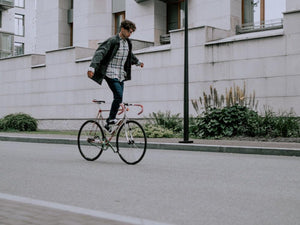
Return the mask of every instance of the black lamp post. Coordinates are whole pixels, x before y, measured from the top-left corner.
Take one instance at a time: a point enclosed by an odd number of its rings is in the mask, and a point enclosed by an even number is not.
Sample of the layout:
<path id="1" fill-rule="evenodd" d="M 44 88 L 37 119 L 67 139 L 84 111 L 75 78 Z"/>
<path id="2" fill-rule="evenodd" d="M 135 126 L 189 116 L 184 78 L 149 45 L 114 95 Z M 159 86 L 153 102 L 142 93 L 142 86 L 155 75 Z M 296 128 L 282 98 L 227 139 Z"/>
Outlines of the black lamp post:
<path id="1" fill-rule="evenodd" d="M 185 23 L 184 28 L 185 26 L 184 35 L 184 137 L 183 141 L 180 141 L 180 143 L 192 143 L 192 141 L 189 141 L 189 73 L 188 69 L 189 65 L 188 54 L 188 0 L 185 0 L 184 4 L 185 14 Z"/>

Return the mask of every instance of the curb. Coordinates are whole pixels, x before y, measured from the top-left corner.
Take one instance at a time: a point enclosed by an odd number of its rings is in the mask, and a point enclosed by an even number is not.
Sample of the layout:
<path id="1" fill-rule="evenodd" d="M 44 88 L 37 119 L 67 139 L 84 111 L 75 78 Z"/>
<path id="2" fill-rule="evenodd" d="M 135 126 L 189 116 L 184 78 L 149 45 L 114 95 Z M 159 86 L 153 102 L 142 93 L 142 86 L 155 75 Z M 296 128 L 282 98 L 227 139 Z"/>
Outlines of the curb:
<path id="1" fill-rule="evenodd" d="M 182 144 L 168 143 L 155 143 L 151 142 L 147 144 L 147 148 L 150 149 L 176 150 L 187 151 L 215 152 L 224 153 L 231 153 L 248 154 L 267 155 L 290 156 L 300 156 L 300 149 L 288 148 L 278 148 L 264 147 L 242 146 L 213 145 L 193 144 L 188 144 L 180 143 Z M 73 139 L 63 138 L 52 138 L 30 137 L 14 137 L 0 136 L 0 141 L 22 142 L 35 143 L 63 144 L 77 145 L 77 140 Z"/>

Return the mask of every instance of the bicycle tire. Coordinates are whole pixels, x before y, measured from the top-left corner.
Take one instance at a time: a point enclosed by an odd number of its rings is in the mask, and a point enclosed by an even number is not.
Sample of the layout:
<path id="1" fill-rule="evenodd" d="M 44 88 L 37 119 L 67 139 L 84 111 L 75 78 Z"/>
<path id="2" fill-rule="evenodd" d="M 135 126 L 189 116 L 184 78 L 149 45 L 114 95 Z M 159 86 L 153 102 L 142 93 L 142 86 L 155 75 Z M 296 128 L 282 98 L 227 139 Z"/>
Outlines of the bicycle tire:
<path id="1" fill-rule="evenodd" d="M 129 120 L 120 127 L 119 129 L 116 137 L 116 141 L 117 151 L 121 159 L 126 163 L 132 165 L 139 163 L 143 158 L 145 154 L 147 147 L 147 140 L 145 132 L 142 126 L 138 122 L 131 120 Z"/>
<path id="2" fill-rule="evenodd" d="M 89 120 L 85 122 L 84 122 L 81 127 L 78 133 L 77 142 L 78 148 L 80 153 L 82 157 L 88 161 L 93 161 L 99 158 L 99 157 L 103 151 L 103 147 L 102 143 L 104 139 L 104 134 L 103 130 L 99 124 L 95 121 L 93 120 Z"/>

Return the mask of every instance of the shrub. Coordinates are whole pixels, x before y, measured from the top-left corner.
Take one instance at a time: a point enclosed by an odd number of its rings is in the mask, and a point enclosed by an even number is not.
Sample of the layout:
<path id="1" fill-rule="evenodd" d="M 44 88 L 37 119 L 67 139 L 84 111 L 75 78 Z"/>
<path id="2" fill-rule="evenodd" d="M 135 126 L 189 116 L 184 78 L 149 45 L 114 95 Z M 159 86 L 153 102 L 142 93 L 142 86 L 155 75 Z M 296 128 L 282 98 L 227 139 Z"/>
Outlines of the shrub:
<path id="1" fill-rule="evenodd" d="M 195 118 L 196 122 L 192 129 L 189 130 L 196 136 L 206 138 L 213 138 L 237 136 L 245 136 L 282 137 L 299 137 L 300 133 L 300 120 L 292 113 L 284 113 L 277 115 L 270 110 L 267 110 L 263 116 L 258 115 L 258 113 L 244 106 L 235 105 L 230 107 L 225 107 L 222 109 L 212 108 L 203 113 L 203 116 Z"/>
<path id="2" fill-rule="evenodd" d="M 173 131 L 163 127 L 159 125 L 155 125 L 151 124 L 147 123 L 149 124 L 145 124 L 144 128 L 146 133 L 147 137 L 152 138 L 170 138 L 174 137 L 174 135 Z"/>
<path id="3" fill-rule="evenodd" d="M 293 112 L 277 115 L 268 108 L 265 108 L 265 113 L 261 116 L 253 109 L 256 109 L 258 104 L 255 98 L 255 91 L 248 98 L 246 94 L 246 84 L 244 83 L 243 89 L 235 85 L 228 90 L 225 95 L 219 95 L 216 89 L 210 86 L 210 94 L 203 93 L 203 98 L 200 97 L 198 100 L 192 100 L 192 104 L 198 115 L 190 128 L 191 133 L 196 136 L 205 137 L 218 137 L 227 136 L 227 137 L 240 135 L 245 136 L 256 136 L 279 137 L 299 137 L 300 131 L 299 118 L 297 118 Z M 200 107 L 201 104 L 203 108 Z"/>
<path id="4" fill-rule="evenodd" d="M 244 106 L 235 105 L 230 107 L 225 107 L 221 109 L 217 108 L 210 108 L 205 111 L 203 117 L 198 117 L 198 136 L 203 137 L 220 137 L 224 136 L 229 137 L 239 135 L 245 135 L 254 136 L 256 132 L 252 132 L 254 131 L 256 126 L 254 122 L 257 120 L 258 115 L 255 111 L 251 110 Z"/>
<path id="5" fill-rule="evenodd" d="M 29 115 L 22 113 L 18 113 L 14 114 L 10 114 L 4 117 L 0 122 L 0 129 L 4 130 L 8 130 L 27 131 L 36 131 L 37 129 L 37 120 L 33 118 Z"/>
<path id="6" fill-rule="evenodd" d="M 292 111 L 288 113 L 286 112 L 277 115 L 269 109 L 265 109 L 265 111 L 264 116 L 260 117 L 259 120 L 258 130 L 257 135 L 259 136 L 280 137 L 299 137 L 300 133 L 300 125 L 299 120 Z"/>
<path id="7" fill-rule="evenodd" d="M 176 133 L 182 132 L 183 129 L 182 118 L 180 118 L 180 113 L 172 115 L 171 114 L 170 110 L 165 113 L 159 111 L 159 112 L 150 114 L 150 118 L 154 121 L 155 124 L 165 128 L 173 131 Z"/>
<path id="8" fill-rule="evenodd" d="M 201 114 L 202 109 L 205 111 L 209 110 L 212 108 L 216 108 L 220 109 L 226 107 L 230 107 L 236 105 L 244 106 L 248 108 L 253 110 L 257 108 L 258 104 L 258 101 L 256 101 L 255 92 L 254 90 L 253 93 L 248 96 L 246 94 L 246 84 L 244 81 L 244 85 L 242 89 L 241 87 L 235 85 L 235 84 L 227 90 L 227 87 L 226 90 L 225 95 L 223 94 L 220 95 L 216 89 L 211 84 L 210 88 L 210 92 L 208 94 L 204 92 L 203 93 L 203 98 L 199 96 L 199 99 L 195 99 L 191 100 L 193 106 L 198 115 Z M 200 106 L 201 104 L 203 108 Z"/>
<path id="9" fill-rule="evenodd" d="M 0 131 L 3 130 L 4 130 L 4 120 L 2 119 L 0 119 Z"/>

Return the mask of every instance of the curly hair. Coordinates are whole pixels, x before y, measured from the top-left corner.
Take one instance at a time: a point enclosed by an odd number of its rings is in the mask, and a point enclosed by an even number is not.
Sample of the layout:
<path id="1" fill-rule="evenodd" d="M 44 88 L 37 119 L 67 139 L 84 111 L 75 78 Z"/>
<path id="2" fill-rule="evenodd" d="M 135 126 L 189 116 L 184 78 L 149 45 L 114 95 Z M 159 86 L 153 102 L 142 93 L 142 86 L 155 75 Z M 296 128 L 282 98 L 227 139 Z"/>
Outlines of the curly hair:
<path id="1" fill-rule="evenodd" d="M 131 30 L 130 29 L 133 31 L 137 30 L 136 29 L 136 27 L 135 23 L 131 22 L 133 21 L 127 20 L 125 20 L 121 22 L 121 28 L 123 28 L 127 30 Z"/>

